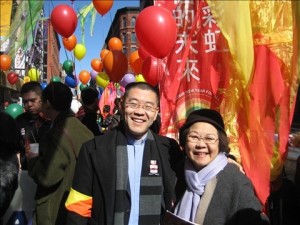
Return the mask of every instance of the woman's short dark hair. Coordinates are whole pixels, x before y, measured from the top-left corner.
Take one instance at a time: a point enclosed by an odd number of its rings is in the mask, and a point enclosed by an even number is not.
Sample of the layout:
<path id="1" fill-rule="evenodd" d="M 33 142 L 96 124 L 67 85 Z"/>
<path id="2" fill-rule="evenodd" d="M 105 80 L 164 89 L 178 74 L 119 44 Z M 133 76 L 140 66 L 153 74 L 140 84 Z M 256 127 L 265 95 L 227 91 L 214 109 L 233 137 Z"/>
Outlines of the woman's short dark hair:
<path id="1" fill-rule="evenodd" d="M 69 87 L 66 85 L 60 82 L 50 82 L 43 91 L 42 94 L 42 101 L 45 102 L 48 100 L 54 109 L 58 111 L 65 111 L 70 110 L 72 99 L 72 93 Z"/>

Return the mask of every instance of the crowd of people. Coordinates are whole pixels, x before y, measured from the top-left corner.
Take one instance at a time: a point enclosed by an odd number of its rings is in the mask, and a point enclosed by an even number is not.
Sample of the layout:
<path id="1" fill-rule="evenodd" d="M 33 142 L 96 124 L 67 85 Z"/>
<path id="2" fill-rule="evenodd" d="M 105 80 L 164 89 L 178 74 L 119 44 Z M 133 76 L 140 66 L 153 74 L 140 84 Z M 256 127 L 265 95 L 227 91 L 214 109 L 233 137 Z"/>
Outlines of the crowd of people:
<path id="1" fill-rule="evenodd" d="M 229 141 L 222 116 L 214 109 L 199 109 L 190 113 L 179 130 L 179 142 L 171 138 L 159 135 L 160 122 L 159 107 L 159 96 L 156 89 L 144 82 L 134 82 L 127 85 L 123 97 L 115 99 L 112 113 L 109 105 L 105 105 L 101 110 L 98 106 L 98 91 L 91 88 L 83 89 L 81 95 L 82 106 L 76 114 L 71 109 L 72 93 L 69 87 L 59 82 L 50 82 L 43 91 L 38 82 L 30 82 L 22 85 L 21 92 L 25 113 L 14 119 L 4 112 L 0 112 L 0 151 L 1 179 L 0 202 L 0 224 L 22 224 L 53 225 L 114 224 L 118 225 L 157 224 L 250 225 L 268 224 L 275 225 L 292 225 L 300 224 L 300 187 L 300 157 L 294 181 L 287 180 L 283 170 L 281 176 L 271 182 L 270 196 L 266 205 L 262 205 L 256 196 L 252 183 L 242 171 L 241 166 L 229 157 Z M 22 214 L 11 211 L 12 204 L 20 198 L 25 199 L 31 197 L 32 203 L 30 209 L 22 209 L 26 204 L 21 205 L 16 211 Z M 25 178 L 31 183 L 30 187 L 20 180 Z M 299 141 L 297 136 L 293 141 L 294 145 Z M 18 189 L 23 195 L 17 195 Z"/>

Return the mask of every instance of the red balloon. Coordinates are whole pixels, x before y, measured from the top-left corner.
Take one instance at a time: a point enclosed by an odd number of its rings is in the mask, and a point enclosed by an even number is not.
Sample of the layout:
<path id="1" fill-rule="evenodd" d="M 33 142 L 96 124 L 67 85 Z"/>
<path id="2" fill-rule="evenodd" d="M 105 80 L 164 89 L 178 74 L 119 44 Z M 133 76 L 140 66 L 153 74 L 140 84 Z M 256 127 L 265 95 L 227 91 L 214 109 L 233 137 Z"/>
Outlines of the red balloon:
<path id="1" fill-rule="evenodd" d="M 153 86 L 155 86 L 158 84 L 159 78 L 159 72 L 158 59 L 153 57 L 148 57 L 143 61 L 142 68 L 142 73 L 147 83 Z"/>
<path id="2" fill-rule="evenodd" d="M 163 58 L 167 56 L 174 47 L 176 42 L 177 35 L 177 31 L 176 22 L 171 12 L 165 8 L 156 6 L 149 6 L 141 11 L 137 18 L 135 28 L 137 37 L 141 45 L 153 56 L 159 58 Z"/>
<path id="3" fill-rule="evenodd" d="M 126 73 L 128 69 L 128 61 L 124 53 L 121 51 L 115 50 L 111 50 L 113 51 L 109 51 L 106 55 L 103 62 L 103 66 L 111 81 L 118 83 Z"/>
<path id="4" fill-rule="evenodd" d="M 76 12 L 71 7 L 67 5 L 62 4 L 55 7 L 51 14 L 51 22 L 55 31 L 65 38 L 69 38 L 75 31 L 78 23 Z"/>
<path id="5" fill-rule="evenodd" d="M 110 10 L 113 5 L 113 0 L 94 0 L 92 1 L 94 6 L 94 7 L 97 11 L 97 12 L 103 16 L 104 15 Z"/>
<path id="6" fill-rule="evenodd" d="M 149 57 L 152 55 L 148 52 L 147 51 L 142 45 L 140 47 L 139 45 L 138 52 L 138 53 L 141 59 L 142 57 L 143 61 L 145 59 L 148 57 Z"/>
<path id="7" fill-rule="evenodd" d="M 11 72 L 7 74 L 7 79 L 10 84 L 13 85 L 19 80 L 18 74 L 15 73 L 15 72 Z"/>

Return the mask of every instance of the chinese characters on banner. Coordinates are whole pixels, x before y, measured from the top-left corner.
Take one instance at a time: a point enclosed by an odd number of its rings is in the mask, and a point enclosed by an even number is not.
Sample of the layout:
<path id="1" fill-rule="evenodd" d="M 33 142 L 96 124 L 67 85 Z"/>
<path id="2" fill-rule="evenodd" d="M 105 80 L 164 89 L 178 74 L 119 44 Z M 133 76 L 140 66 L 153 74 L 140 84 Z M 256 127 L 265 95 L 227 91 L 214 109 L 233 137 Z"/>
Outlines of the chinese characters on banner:
<path id="1" fill-rule="evenodd" d="M 161 134 L 178 139 L 178 129 L 183 123 L 187 115 L 192 111 L 199 108 L 211 108 L 220 111 L 224 119 L 227 134 L 230 138 L 231 150 L 241 161 L 247 176 L 251 179 L 260 200 L 264 204 L 269 194 L 270 179 L 274 179 L 280 175 L 283 164 L 287 156 L 287 142 L 295 105 L 296 94 L 300 79 L 299 70 L 300 59 L 299 52 L 300 20 L 299 14 L 300 3 L 296 1 L 221 1 L 204 0 L 168 1 L 156 0 L 153 5 L 164 7 L 172 12 L 177 24 L 177 39 L 175 47 L 167 57 L 160 61 L 165 70 L 161 77 L 159 84 L 161 103 L 161 113 L 162 121 Z M 275 141 L 274 135 L 279 135 L 279 141 Z M 234 14 L 232 8 L 236 9 Z"/>
<path id="2" fill-rule="evenodd" d="M 226 42 L 216 22 L 206 1 L 181 1 L 178 3 L 170 1 L 165 1 L 164 7 L 172 8 L 172 4 L 178 4 L 173 13 L 177 24 L 177 39 L 175 47 L 165 62 L 167 68 L 160 85 L 161 97 L 161 111 L 163 119 L 161 134 L 177 138 L 177 129 L 184 121 L 189 112 L 199 108 L 210 108 L 219 109 L 223 96 L 222 90 L 227 87 L 229 75 L 225 67 L 226 61 L 230 56 Z"/>

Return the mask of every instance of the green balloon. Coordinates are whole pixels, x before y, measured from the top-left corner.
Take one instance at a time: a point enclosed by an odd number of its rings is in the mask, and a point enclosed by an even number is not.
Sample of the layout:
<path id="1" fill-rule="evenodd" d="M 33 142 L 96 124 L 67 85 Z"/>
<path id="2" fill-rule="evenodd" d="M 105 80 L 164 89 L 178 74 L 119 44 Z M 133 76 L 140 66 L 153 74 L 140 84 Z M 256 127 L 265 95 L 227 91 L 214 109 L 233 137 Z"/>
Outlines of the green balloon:
<path id="1" fill-rule="evenodd" d="M 70 75 L 71 74 L 72 74 L 74 69 L 73 62 L 70 60 L 65 60 L 63 64 L 63 69 L 65 70 L 66 74 Z"/>
<path id="2" fill-rule="evenodd" d="M 89 85 L 81 84 L 80 83 L 80 87 L 79 87 L 81 91 L 87 88 L 88 86 Z"/>
<path id="3" fill-rule="evenodd" d="M 52 82 L 61 82 L 61 80 L 59 76 L 53 76 L 51 79 Z"/>
<path id="4" fill-rule="evenodd" d="M 15 103 L 8 105 L 8 106 L 5 110 L 5 112 L 11 116 L 15 119 L 16 118 L 21 114 L 24 112 L 23 109 L 24 108 L 20 105 L 16 103 Z"/>

